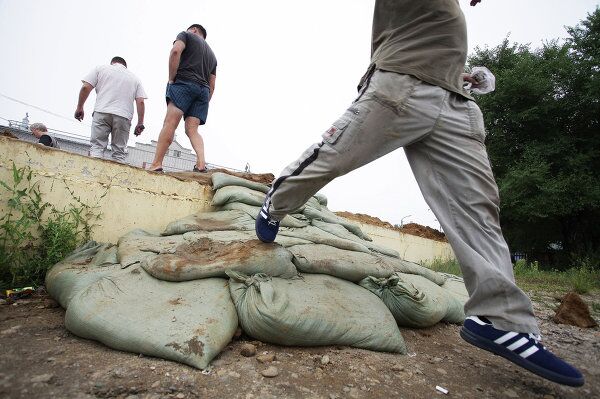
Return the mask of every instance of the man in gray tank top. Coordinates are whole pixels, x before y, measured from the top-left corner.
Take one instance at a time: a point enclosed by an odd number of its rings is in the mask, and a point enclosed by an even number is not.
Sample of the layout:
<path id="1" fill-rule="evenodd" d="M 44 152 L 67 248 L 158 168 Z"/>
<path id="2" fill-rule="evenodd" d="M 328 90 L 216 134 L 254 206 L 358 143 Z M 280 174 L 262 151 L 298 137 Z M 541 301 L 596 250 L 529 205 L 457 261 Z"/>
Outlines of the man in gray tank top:
<path id="1" fill-rule="evenodd" d="M 275 241 L 282 217 L 297 210 L 312 196 L 330 181 L 399 148 L 403 148 L 424 197 L 443 228 L 460 264 L 470 298 L 465 305 L 466 320 L 460 334 L 467 342 L 504 357 L 522 367 L 552 381 L 573 386 L 583 385 L 585 379 L 578 370 L 554 355 L 540 343 L 539 330 L 530 299 L 515 283 L 509 250 L 499 225 L 499 196 L 484 143 L 486 133 L 481 111 L 470 95 L 463 90 L 463 80 L 473 82 L 473 77 L 463 75 L 467 54 L 467 32 L 465 19 L 458 0 L 376 0 L 373 20 L 371 66 L 361 81 L 359 96 L 353 103 L 322 135 L 322 141 L 310 147 L 275 180 L 256 219 L 256 235 L 264 242 Z M 476 5 L 481 0 L 471 0 L 471 6 Z"/>
<path id="2" fill-rule="evenodd" d="M 200 24 L 195 24 L 178 34 L 171 50 L 169 60 L 169 74 L 166 92 L 167 111 L 163 126 L 159 136 L 155 156 L 148 170 L 155 171 L 162 171 L 164 157 L 174 137 L 174 132 L 183 116 L 185 123 L 185 132 L 189 139 L 198 159 L 192 171 L 205 172 L 206 168 L 203 139 L 198 132 L 198 126 L 206 123 L 208 112 L 208 106 L 215 87 L 217 60 L 212 50 L 206 41 L 206 30 Z"/>

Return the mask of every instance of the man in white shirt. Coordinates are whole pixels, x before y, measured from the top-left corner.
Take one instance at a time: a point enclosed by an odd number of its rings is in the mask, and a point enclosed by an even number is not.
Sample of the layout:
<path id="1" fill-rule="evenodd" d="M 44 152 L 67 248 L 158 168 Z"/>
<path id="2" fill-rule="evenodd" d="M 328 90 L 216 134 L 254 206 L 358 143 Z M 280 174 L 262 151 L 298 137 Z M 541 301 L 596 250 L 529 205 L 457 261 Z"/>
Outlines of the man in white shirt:
<path id="1" fill-rule="evenodd" d="M 91 91 L 95 88 L 97 96 L 93 114 L 93 119 L 90 139 L 91 143 L 90 156 L 101 158 L 108 144 L 108 136 L 111 135 L 112 159 L 119 162 L 125 162 L 126 158 L 125 149 L 128 141 L 133 113 L 133 102 L 136 103 L 138 121 L 134 131 L 137 137 L 144 129 L 144 101 L 147 97 L 139 79 L 127 69 L 126 61 L 120 57 L 114 57 L 109 65 L 98 66 L 82 79 L 82 85 L 74 117 L 81 122 L 85 116 L 83 106 Z"/>

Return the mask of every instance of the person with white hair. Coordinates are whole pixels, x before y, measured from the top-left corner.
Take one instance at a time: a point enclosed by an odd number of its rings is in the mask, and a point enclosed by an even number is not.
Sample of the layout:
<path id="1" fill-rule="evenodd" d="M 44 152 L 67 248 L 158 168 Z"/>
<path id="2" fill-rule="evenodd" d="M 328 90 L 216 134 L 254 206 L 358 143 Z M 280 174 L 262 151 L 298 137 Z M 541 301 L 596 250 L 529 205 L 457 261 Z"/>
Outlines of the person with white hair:
<path id="1" fill-rule="evenodd" d="M 38 143 L 49 147 L 56 148 L 60 148 L 56 139 L 48 134 L 47 128 L 44 124 L 40 123 L 34 123 L 28 126 L 30 130 L 35 137 L 39 139 Z"/>

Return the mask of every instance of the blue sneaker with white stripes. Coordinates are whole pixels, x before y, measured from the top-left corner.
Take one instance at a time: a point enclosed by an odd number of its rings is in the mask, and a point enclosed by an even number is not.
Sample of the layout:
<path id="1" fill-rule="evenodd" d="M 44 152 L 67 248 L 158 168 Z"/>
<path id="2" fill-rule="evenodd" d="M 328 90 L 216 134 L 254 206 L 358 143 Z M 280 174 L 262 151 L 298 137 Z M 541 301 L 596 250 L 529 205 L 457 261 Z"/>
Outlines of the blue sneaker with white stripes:
<path id="1" fill-rule="evenodd" d="M 259 213 L 256 218 L 255 227 L 255 231 L 257 236 L 261 241 L 266 243 L 270 243 L 274 241 L 277 235 L 279 228 L 280 222 L 275 220 L 270 217 L 268 210 L 268 203 L 264 203 Z"/>
<path id="2" fill-rule="evenodd" d="M 544 378 L 557 383 L 572 386 L 583 386 L 584 378 L 578 370 L 566 362 L 554 355 L 540 344 L 541 337 L 531 334 L 513 332 L 500 330 L 493 327 L 490 321 L 484 317 L 468 316 L 460 332 L 461 337 L 469 343 L 500 356 Z"/>

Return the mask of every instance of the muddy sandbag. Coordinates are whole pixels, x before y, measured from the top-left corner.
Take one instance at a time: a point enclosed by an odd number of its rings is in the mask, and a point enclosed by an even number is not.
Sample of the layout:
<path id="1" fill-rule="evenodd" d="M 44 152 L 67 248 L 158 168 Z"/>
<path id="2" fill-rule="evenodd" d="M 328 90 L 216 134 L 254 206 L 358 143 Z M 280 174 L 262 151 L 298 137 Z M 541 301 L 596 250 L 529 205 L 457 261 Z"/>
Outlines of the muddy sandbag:
<path id="1" fill-rule="evenodd" d="M 55 265 L 46 273 L 45 282 L 46 289 L 50 296 L 56 300 L 63 308 L 67 308 L 72 298 L 80 291 L 95 282 L 104 277 L 115 275 L 120 273 L 121 269 L 120 265 L 116 263 L 116 246 L 109 244 L 99 244 L 93 241 L 91 241 L 77 249 L 62 261 Z"/>
<path id="2" fill-rule="evenodd" d="M 420 275 L 440 286 L 446 279 L 440 274 L 415 263 L 399 259 L 368 252 L 355 252 L 337 248 L 329 245 L 310 244 L 308 245 L 298 245 L 287 247 L 294 256 L 293 261 L 299 271 L 304 273 L 319 274 L 326 274 L 350 281 L 357 282 L 369 276 L 382 278 L 387 277 L 396 272 Z M 276 241 L 279 242 L 279 236 Z"/>
<path id="3" fill-rule="evenodd" d="M 81 337 L 99 341 L 112 348 L 176 361 L 201 369 L 206 368 L 210 362 L 231 340 L 237 327 L 237 316 L 227 288 L 227 280 L 214 278 L 175 283 L 162 281 L 151 277 L 140 266 L 132 266 L 119 276 L 102 278 L 77 294 L 71 301 L 66 313 L 65 325 L 68 330 Z"/>
<path id="4" fill-rule="evenodd" d="M 235 239 L 229 240 L 227 236 L 220 239 L 214 232 L 204 237 L 200 236 L 195 240 L 190 242 L 188 235 L 184 244 L 178 246 L 173 254 L 160 254 L 145 259 L 141 265 L 149 274 L 159 279 L 167 281 L 183 281 L 213 277 L 227 277 L 226 272 L 231 270 L 247 274 L 263 273 L 272 276 L 281 276 L 287 278 L 295 277 L 297 272 L 292 260 L 292 254 L 281 245 L 273 244 L 266 244 L 257 239 Z"/>
<path id="5" fill-rule="evenodd" d="M 352 233 L 343 226 L 339 224 L 330 223 L 314 219 L 316 220 L 311 220 L 311 225 L 314 226 L 343 239 L 352 241 L 357 242 L 375 252 L 383 254 L 392 257 L 399 258 L 399 253 L 395 250 L 383 247 L 366 240 L 361 239 Z"/>
<path id="6" fill-rule="evenodd" d="M 325 274 L 353 282 L 357 282 L 369 276 L 382 277 L 388 277 L 396 271 L 390 264 L 383 262 L 377 262 L 377 260 L 372 254 L 342 250 L 327 245 L 317 244 L 311 244 L 309 245 L 295 245 L 287 248 L 294 256 L 293 261 L 298 271 L 305 273 L 316 274 Z"/>
<path id="7" fill-rule="evenodd" d="M 257 206 L 248 205 L 243 203 L 238 203 L 234 202 L 223 205 L 220 209 L 224 211 L 225 210 L 239 210 L 245 213 L 253 219 L 253 227 L 256 217 L 260 211 L 261 207 Z M 305 227 L 309 225 L 309 223 L 303 215 L 299 214 L 295 214 L 293 215 L 286 215 L 280 223 L 280 227 L 287 227 L 298 228 Z"/>
<path id="8" fill-rule="evenodd" d="M 465 316 L 461 304 L 454 296 L 436 284 L 418 275 L 396 273 L 388 278 L 367 277 L 358 284 L 379 297 L 391 311 L 399 326 L 418 328 L 430 327 L 441 321 L 445 321 L 453 323 L 463 323 Z"/>
<path id="9" fill-rule="evenodd" d="M 173 253 L 176 247 L 184 242 L 183 235 L 161 236 L 155 235 L 139 229 L 136 229 L 119 238 L 118 243 L 117 255 L 118 261 L 124 269 L 131 265 L 139 263 L 146 258 L 156 254 Z"/>
<path id="10" fill-rule="evenodd" d="M 214 193 L 211 205 L 216 207 L 235 202 L 259 207 L 263 204 L 265 197 L 264 193 L 240 186 L 226 186 L 219 189 Z"/>
<path id="11" fill-rule="evenodd" d="M 323 206 L 320 210 L 310 206 L 306 206 L 306 207 L 302 213 L 310 219 L 312 220 L 314 219 L 319 220 L 330 223 L 338 224 L 343 226 L 349 231 L 358 237 L 364 240 L 369 241 L 373 240 L 361 230 L 359 226 L 347 220 L 336 215 L 328 209 Z"/>
<path id="12" fill-rule="evenodd" d="M 246 333 L 256 339 L 266 342 L 289 346 L 345 345 L 379 351 L 406 353 L 405 344 L 394 319 L 390 312 L 378 298 L 355 284 L 326 275 L 303 275 L 301 279 L 290 279 L 273 278 L 263 275 L 248 276 L 229 271 L 230 281 L 229 286 L 231 295 L 237 310 L 240 324 Z"/>
<path id="13" fill-rule="evenodd" d="M 211 175 L 212 182 L 212 186 L 213 190 L 217 190 L 224 187 L 229 186 L 239 186 L 248 188 L 252 190 L 261 192 L 266 194 L 269 190 L 269 187 L 267 185 L 252 181 L 239 177 L 220 172 L 216 172 Z"/>
<path id="14" fill-rule="evenodd" d="M 162 234 L 162 236 L 178 235 L 193 231 L 211 231 L 234 230 L 254 230 L 255 221 L 247 213 L 239 210 L 225 210 L 216 212 L 206 212 L 190 215 L 182 219 L 169 223 Z"/>

